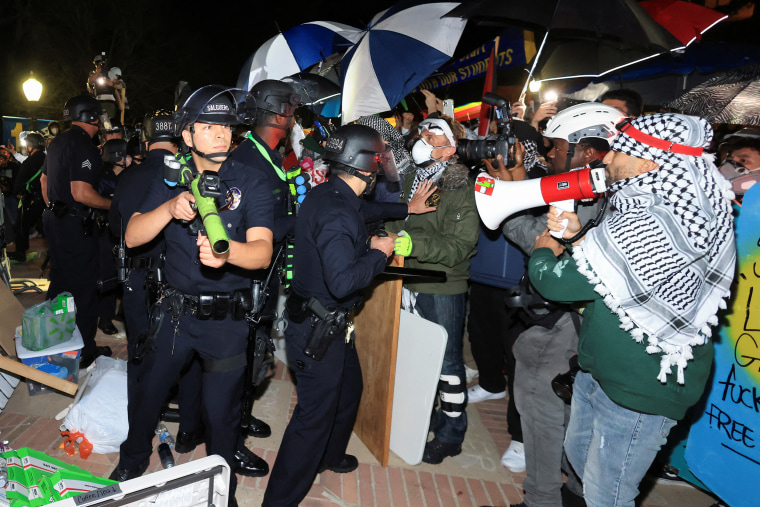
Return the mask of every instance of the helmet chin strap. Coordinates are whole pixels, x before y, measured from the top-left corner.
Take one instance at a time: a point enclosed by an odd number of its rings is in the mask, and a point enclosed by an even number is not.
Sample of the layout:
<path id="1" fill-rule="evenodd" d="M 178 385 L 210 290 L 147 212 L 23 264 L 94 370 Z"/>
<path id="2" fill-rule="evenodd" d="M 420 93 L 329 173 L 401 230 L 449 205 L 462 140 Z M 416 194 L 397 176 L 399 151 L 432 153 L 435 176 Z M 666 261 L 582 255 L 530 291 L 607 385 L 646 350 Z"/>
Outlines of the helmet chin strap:
<path id="1" fill-rule="evenodd" d="M 191 151 L 199 156 L 212 162 L 213 163 L 223 163 L 228 157 L 231 151 L 231 146 L 227 151 L 223 152 L 214 152 L 207 154 L 200 151 L 195 148 L 194 135 L 194 128 L 193 126 L 190 127 L 191 139 L 193 144 L 190 148 Z M 214 160 L 220 158 L 222 160 Z"/>

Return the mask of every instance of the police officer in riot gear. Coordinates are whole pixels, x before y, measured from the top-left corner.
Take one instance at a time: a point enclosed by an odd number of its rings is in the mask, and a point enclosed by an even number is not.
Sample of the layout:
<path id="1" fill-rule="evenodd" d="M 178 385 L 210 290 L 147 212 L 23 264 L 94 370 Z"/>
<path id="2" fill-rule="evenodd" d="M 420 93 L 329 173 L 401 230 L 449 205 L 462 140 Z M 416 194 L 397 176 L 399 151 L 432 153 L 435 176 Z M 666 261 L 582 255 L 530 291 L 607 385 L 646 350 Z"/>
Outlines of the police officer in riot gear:
<path id="1" fill-rule="evenodd" d="M 207 236 L 189 233 L 189 224 L 198 216 L 192 205 L 196 197 L 178 186 L 168 187 L 160 173 L 153 175 L 145 199 L 129 220 L 125 236 L 127 248 L 135 248 L 150 242 L 163 230 L 166 247 L 165 275 L 167 285 L 160 304 L 163 318 L 155 339 L 155 351 L 145 357 L 140 371 L 137 402 L 131 411 L 139 415 L 130 426 L 127 440 L 122 444 L 120 463 L 110 476 L 121 481 L 141 475 L 147 467 L 152 448 L 151 444 L 164 400 L 177 377 L 197 353 L 203 364 L 203 375 L 200 395 L 206 427 L 207 452 L 221 455 L 233 469 L 239 472 L 239 461 L 235 456 L 239 444 L 240 406 L 248 329 L 245 314 L 249 309 L 250 280 L 246 270 L 266 268 L 272 256 L 272 225 L 271 200 L 260 177 L 251 174 L 235 161 L 227 161 L 231 139 L 231 126 L 244 122 L 244 114 L 238 106 L 242 100 L 237 92 L 214 84 L 198 89 L 174 114 L 174 131 L 190 149 L 192 156 L 188 164 L 193 173 L 202 174 L 207 181 L 216 174 L 227 201 L 219 215 L 229 241 L 226 253 L 215 253 Z M 269 471 L 266 463 L 246 449 L 250 475 L 264 475 Z M 230 505 L 235 505 L 236 475 L 231 476 Z"/>
<path id="2" fill-rule="evenodd" d="M 293 114 L 301 98 L 289 84 L 274 80 L 264 80 L 257 83 L 250 91 L 256 102 L 254 129 L 231 154 L 230 159 L 235 160 L 249 167 L 253 171 L 265 177 L 274 202 L 274 249 L 275 255 L 285 243 L 287 237 L 293 235 L 295 227 L 294 198 L 291 194 L 278 145 L 286 139 L 293 124 Z M 262 438 L 271 435 L 271 429 L 267 423 L 256 418 L 251 414 L 243 414 L 242 431 L 252 436 Z M 275 311 L 280 283 L 279 276 L 271 276 L 268 290 L 268 298 L 261 313 L 267 315 Z M 267 278 L 266 269 L 253 274 L 254 278 L 263 281 Z M 273 323 L 269 322 L 259 324 L 266 327 L 265 332 L 269 337 Z"/>
<path id="3" fill-rule="evenodd" d="M 72 122 L 70 129 L 56 136 L 50 144 L 40 180 L 42 195 L 48 208 L 43 212 L 43 227 L 48 242 L 51 261 L 50 268 L 50 285 L 47 296 L 50 300 L 66 290 L 74 296 L 77 311 L 76 320 L 84 341 L 80 363 L 80 367 L 86 367 L 99 355 L 111 356 L 110 347 L 95 345 L 98 315 L 97 270 L 91 269 L 97 262 L 98 245 L 92 222 L 89 218 L 91 208 L 108 210 L 111 200 L 101 196 L 97 190 L 102 168 L 101 157 L 92 140 L 100 127 L 102 110 L 97 101 L 90 96 L 76 96 L 67 101 L 64 110 L 64 118 Z"/>
<path id="4" fill-rule="evenodd" d="M 46 157 L 45 152 L 46 142 L 41 134 L 34 132 L 26 134 L 25 141 L 28 157 L 22 162 L 14 183 L 14 195 L 18 196 L 21 202 L 21 216 L 17 218 L 15 226 L 15 242 L 16 248 L 15 252 L 8 253 L 8 258 L 24 263 L 29 245 L 29 231 L 39 220 L 45 207 L 42 197 L 40 182 L 41 170 Z"/>
<path id="5" fill-rule="evenodd" d="M 295 506 L 304 499 L 318 473 L 328 470 L 338 473 L 352 472 L 358 465 L 357 459 L 346 452 L 359 404 L 362 390 L 362 375 L 349 322 L 360 306 L 360 291 L 369 285 L 375 276 L 383 272 L 394 247 L 393 239 L 387 237 L 369 236 L 365 223 L 384 218 L 402 218 L 415 209 L 415 203 L 380 204 L 361 200 L 360 195 L 370 192 L 380 171 L 392 172 L 394 164 L 392 155 L 378 131 L 364 125 L 348 125 L 338 129 L 326 143 L 324 159 L 329 162 L 332 178 L 311 190 L 301 206 L 295 232 L 295 275 L 286 307 L 286 343 L 289 360 L 296 371 L 298 402 L 286 431 L 266 490 L 263 506 Z M 312 329 L 327 331 L 313 334 Z"/>

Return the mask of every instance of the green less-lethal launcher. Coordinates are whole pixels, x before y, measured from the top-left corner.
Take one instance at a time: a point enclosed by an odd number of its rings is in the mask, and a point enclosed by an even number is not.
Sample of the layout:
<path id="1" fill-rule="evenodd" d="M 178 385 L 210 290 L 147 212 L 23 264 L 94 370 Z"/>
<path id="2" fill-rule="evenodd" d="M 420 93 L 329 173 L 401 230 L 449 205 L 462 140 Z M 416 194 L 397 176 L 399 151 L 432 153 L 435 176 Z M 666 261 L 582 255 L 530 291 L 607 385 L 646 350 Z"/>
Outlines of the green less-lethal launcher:
<path id="1" fill-rule="evenodd" d="M 225 254 L 229 249 L 229 239 L 218 213 L 215 200 L 221 193 L 218 174 L 214 173 L 206 173 L 195 175 L 187 165 L 186 160 L 179 155 L 165 155 L 164 160 L 164 180 L 169 186 L 173 187 L 179 184 L 189 188 L 195 199 L 195 206 L 201 218 L 205 232 L 210 242 L 213 251 L 217 254 Z"/>
<path id="2" fill-rule="evenodd" d="M 213 251 L 217 254 L 225 254 L 229 249 L 229 240 L 219 215 L 214 197 L 208 196 L 208 192 L 210 176 L 216 177 L 216 188 L 219 188 L 217 174 L 209 175 L 204 173 L 197 176 L 193 179 L 190 187 L 193 195 L 196 201 L 196 207 L 201 218 Z"/>

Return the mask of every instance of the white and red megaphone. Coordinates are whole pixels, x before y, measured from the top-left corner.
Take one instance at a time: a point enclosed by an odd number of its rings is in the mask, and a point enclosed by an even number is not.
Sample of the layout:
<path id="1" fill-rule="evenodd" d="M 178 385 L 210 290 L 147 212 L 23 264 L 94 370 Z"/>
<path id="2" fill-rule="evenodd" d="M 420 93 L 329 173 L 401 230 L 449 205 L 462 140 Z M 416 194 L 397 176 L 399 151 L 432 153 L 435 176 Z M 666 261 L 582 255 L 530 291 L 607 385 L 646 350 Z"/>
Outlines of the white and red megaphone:
<path id="1" fill-rule="evenodd" d="M 520 211 L 549 204 L 553 205 L 564 211 L 574 211 L 574 201 L 593 198 L 606 191 L 605 175 L 604 168 L 585 168 L 561 174 L 513 182 L 497 180 L 486 173 L 481 173 L 477 178 L 475 186 L 475 195 L 476 205 L 483 224 L 490 229 L 494 230 L 509 216 Z M 561 237 L 563 231 L 551 232 L 556 237 Z"/>

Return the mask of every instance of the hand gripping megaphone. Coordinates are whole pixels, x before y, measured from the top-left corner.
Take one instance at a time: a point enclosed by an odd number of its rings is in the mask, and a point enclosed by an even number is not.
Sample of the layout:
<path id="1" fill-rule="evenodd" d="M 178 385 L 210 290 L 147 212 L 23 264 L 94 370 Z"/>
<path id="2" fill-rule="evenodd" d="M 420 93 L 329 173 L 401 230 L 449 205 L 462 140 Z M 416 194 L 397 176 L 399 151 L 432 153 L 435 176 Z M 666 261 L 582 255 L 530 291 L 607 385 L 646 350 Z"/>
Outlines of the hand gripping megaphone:
<path id="1" fill-rule="evenodd" d="M 586 168 L 561 174 L 513 182 L 497 180 L 486 173 L 482 173 L 476 178 L 475 191 L 476 205 L 483 224 L 491 230 L 495 230 L 509 216 L 520 211 L 549 204 L 553 205 L 564 211 L 574 211 L 574 200 L 593 198 L 606 191 L 604 167 L 590 169 Z M 562 237 L 562 230 L 551 234 L 556 237 Z"/>

